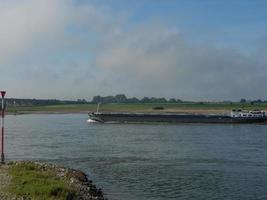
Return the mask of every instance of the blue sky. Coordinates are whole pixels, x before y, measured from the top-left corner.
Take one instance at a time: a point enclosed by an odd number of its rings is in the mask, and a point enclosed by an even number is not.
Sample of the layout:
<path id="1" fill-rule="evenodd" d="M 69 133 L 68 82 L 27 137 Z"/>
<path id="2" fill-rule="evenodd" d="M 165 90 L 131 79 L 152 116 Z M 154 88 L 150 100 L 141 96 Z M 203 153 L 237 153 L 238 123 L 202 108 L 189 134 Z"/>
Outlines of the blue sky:
<path id="1" fill-rule="evenodd" d="M 266 9 L 267 7 L 267 2 L 263 0 L 259 1 L 243 0 L 234 0 L 222 1 L 218 0 L 202 1 L 197 0 L 187 1 L 176 0 L 162 1 L 157 1 L 150 0 L 140 4 L 139 8 L 135 10 L 131 23 L 141 23 L 145 20 L 152 21 L 155 19 L 168 22 L 190 36 L 192 40 L 199 42 L 212 42 L 218 45 L 226 46 L 227 45 L 240 48 L 245 51 L 251 51 L 251 45 L 255 44 L 262 37 L 266 37 L 267 29 L 266 23 L 267 15 Z M 125 7 L 121 9 L 127 9 L 127 4 L 124 4 Z"/>
<path id="2" fill-rule="evenodd" d="M 0 0 L 0 62 L 1 74 L 5 75 L 0 81 L 2 89 L 6 90 L 9 97 L 27 98 L 90 99 L 96 95 L 110 95 L 123 93 L 130 97 L 157 96 L 171 97 L 189 100 L 237 100 L 241 98 L 254 99 L 267 99 L 267 94 L 261 89 L 266 83 L 267 65 L 267 1 L 261 0 L 250 1 L 246 0 L 213 0 L 208 1 L 192 0 L 138 0 L 134 1 L 126 0 L 24 0 Z"/>

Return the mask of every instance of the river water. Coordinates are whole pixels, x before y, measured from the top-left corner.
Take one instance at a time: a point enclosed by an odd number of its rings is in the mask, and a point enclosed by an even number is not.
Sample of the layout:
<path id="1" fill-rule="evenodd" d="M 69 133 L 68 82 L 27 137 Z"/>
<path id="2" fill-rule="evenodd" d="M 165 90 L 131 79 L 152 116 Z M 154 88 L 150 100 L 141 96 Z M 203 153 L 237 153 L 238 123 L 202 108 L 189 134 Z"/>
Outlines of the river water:
<path id="1" fill-rule="evenodd" d="M 6 117 L 6 160 L 37 160 L 54 163 L 65 166 L 83 170 L 87 173 L 97 186 L 102 188 L 107 197 L 114 200 L 164 200 L 168 199 L 191 200 L 215 200 L 220 199 L 235 200 L 267 200 L 267 125 L 231 125 L 187 124 L 171 125 L 103 124 L 86 124 L 87 114 L 54 114 L 52 115 L 20 115 L 14 116 L 10 115 Z"/>

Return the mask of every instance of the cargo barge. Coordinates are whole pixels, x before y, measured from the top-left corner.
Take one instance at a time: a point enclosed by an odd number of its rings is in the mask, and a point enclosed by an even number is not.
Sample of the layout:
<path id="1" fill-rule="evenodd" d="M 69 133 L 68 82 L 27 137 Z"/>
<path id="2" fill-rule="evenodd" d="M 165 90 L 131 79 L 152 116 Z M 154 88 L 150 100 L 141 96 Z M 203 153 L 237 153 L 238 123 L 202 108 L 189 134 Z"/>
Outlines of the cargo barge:
<path id="1" fill-rule="evenodd" d="M 99 112 L 95 112 L 89 113 L 89 117 L 88 122 L 91 123 L 262 123 L 267 121 L 267 117 L 264 112 L 259 110 L 247 111 L 243 111 L 240 109 L 233 109 L 229 115 L 209 114 L 193 114 L 171 113 L 128 113 L 118 112 L 120 113 L 113 112 L 109 113 Z"/>

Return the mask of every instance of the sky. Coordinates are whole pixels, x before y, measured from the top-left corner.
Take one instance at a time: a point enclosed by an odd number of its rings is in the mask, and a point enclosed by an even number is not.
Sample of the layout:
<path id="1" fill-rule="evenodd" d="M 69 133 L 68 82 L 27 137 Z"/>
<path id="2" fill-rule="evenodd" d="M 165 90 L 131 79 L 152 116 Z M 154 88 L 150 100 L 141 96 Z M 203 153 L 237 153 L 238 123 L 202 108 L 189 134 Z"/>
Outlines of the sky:
<path id="1" fill-rule="evenodd" d="M 267 99 L 267 93 L 265 89 L 267 81 L 267 1 L 261 0 L 133 0 L 0 0 L 0 90 L 7 90 L 7 97 L 22 98 L 62 99 L 76 100 L 80 98 L 90 100 L 94 96 L 99 95 L 103 96 L 119 94 L 125 94 L 129 97 L 155 97 L 178 98 L 184 100 L 209 101 L 252 99 Z"/>

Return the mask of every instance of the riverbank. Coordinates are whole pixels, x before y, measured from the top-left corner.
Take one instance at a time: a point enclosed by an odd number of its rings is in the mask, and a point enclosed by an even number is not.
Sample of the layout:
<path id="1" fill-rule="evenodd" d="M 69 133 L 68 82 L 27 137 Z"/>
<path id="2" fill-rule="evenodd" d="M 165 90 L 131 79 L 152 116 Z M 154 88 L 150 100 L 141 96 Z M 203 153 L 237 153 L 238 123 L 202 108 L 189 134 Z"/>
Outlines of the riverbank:
<path id="1" fill-rule="evenodd" d="M 28 161 L 18 161 L 12 162 L 0 166 L 0 200 L 32 200 L 30 199 L 41 200 L 45 199 L 48 200 L 57 200 L 105 200 L 102 190 L 97 188 L 87 176 L 84 172 L 78 170 L 67 168 L 45 163 Z"/>
<path id="2" fill-rule="evenodd" d="M 247 103 L 243 104 L 239 103 L 165 103 L 167 104 L 153 103 L 111 103 L 109 104 L 101 104 L 99 110 L 101 112 L 136 112 L 151 113 L 155 112 L 186 113 L 221 114 L 227 114 L 234 108 L 241 108 L 247 110 L 259 109 L 267 111 L 267 103 L 260 103 L 251 105 Z M 57 114 L 78 113 L 82 113 L 95 112 L 97 108 L 97 104 L 69 104 L 67 105 L 59 105 L 37 106 L 27 106 L 7 107 L 6 113 L 10 114 Z"/>

